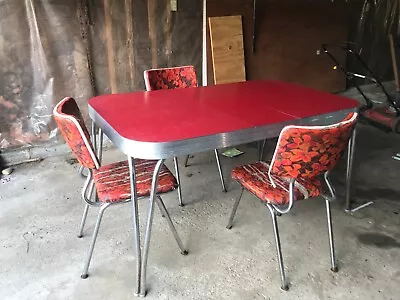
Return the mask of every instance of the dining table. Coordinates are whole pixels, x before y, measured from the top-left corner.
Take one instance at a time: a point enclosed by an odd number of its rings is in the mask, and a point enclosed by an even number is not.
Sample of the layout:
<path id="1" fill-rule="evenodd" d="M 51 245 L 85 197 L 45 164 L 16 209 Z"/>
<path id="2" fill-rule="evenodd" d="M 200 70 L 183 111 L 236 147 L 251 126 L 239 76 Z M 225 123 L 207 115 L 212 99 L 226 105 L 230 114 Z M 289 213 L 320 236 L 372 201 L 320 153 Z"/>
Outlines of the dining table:
<path id="1" fill-rule="evenodd" d="M 349 113 L 358 111 L 360 103 L 355 100 L 292 83 L 268 80 L 259 80 L 208 86 L 165 90 L 145 91 L 101 95 L 90 99 L 88 105 L 89 115 L 101 132 L 105 134 L 120 151 L 127 155 L 130 171 L 132 213 L 134 246 L 136 258 L 136 273 L 134 294 L 138 296 L 146 296 L 146 275 L 149 249 L 158 176 L 159 171 L 165 159 L 233 146 L 278 137 L 282 129 L 288 125 L 327 125 L 342 121 Z M 141 246 L 141 235 L 139 229 L 139 215 L 135 181 L 135 159 L 148 159 L 157 160 L 152 179 L 152 186 L 147 214 L 147 222 L 145 229 L 143 250 Z M 355 144 L 356 131 L 354 130 L 348 145 L 345 197 L 345 210 L 349 211 L 351 207 L 350 186 Z"/>

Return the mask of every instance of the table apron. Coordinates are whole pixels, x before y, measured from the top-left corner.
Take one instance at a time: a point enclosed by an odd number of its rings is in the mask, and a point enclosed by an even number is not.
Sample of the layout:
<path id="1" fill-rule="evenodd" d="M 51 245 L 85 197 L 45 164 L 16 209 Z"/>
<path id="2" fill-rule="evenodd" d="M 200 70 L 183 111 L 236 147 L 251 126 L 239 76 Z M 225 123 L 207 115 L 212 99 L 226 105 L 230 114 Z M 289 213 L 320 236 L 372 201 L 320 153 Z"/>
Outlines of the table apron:
<path id="1" fill-rule="evenodd" d="M 250 128 L 224 133 L 220 133 L 212 135 L 182 140 L 167 142 L 148 142 L 136 141 L 125 138 L 120 135 L 89 105 L 89 114 L 91 118 L 96 124 L 113 143 L 117 148 L 130 157 L 145 159 L 163 159 L 213 150 L 276 137 L 278 136 L 283 128 L 288 125 L 320 125 L 320 126 L 333 124 L 341 121 L 347 114 L 357 111 L 357 108 L 343 110 L 301 119 L 297 118 L 284 122 Z"/>

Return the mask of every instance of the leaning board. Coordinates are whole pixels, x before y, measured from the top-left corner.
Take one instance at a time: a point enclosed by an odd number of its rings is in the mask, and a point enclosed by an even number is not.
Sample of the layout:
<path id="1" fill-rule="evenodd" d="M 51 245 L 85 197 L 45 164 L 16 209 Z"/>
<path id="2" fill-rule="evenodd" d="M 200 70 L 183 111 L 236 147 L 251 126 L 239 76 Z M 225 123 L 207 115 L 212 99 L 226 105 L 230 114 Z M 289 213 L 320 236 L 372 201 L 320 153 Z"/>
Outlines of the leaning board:
<path id="1" fill-rule="evenodd" d="M 221 17 L 210 17 L 209 20 L 211 46 L 214 77 L 214 83 L 217 84 L 246 81 L 243 44 L 242 16 L 225 16 Z"/>

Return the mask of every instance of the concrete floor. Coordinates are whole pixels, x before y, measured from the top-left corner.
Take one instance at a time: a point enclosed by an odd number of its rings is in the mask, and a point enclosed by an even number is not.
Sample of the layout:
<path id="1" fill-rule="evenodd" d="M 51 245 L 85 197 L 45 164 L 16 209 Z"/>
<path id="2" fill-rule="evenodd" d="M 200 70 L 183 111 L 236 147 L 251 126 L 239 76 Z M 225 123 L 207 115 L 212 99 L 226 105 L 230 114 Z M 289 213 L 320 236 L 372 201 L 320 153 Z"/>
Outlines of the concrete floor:
<path id="1" fill-rule="evenodd" d="M 240 146 L 246 153 L 238 158 L 223 158 L 222 161 L 228 184 L 228 193 L 222 193 L 212 152 L 194 155 L 190 167 L 181 169 L 185 207 L 178 207 L 175 191 L 166 195 L 164 199 L 180 234 L 189 252 L 188 256 L 181 256 L 172 236 L 158 210 L 155 214 L 148 270 L 148 299 L 386 299 L 399 299 L 400 287 L 400 196 L 399 173 L 400 161 L 392 160 L 391 155 L 400 151 L 400 137 L 360 124 L 358 132 L 353 188 L 353 194 L 357 205 L 374 200 L 374 204 L 352 214 L 345 214 L 343 197 L 345 169 L 344 159 L 332 175 L 339 195 L 338 201 L 333 204 L 333 218 L 339 273 L 329 271 L 330 263 L 324 201 L 318 198 L 296 203 L 292 212 L 279 218 L 284 260 L 291 289 L 286 293 L 279 289 L 279 278 L 271 220 L 266 208 L 250 194 L 244 193 L 232 230 L 224 229 L 239 187 L 229 179 L 230 170 L 236 165 L 254 160 L 257 151 L 252 145 Z M 80 274 L 98 209 L 90 211 L 84 238 L 78 239 L 76 235 L 83 207 L 79 192 L 84 180 L 77 175 L 77 164 L 70 165 L 69 157 L 50 157 L 42 162 L 18 167 L 10 176 L 1 178 L 0 186 L 0 299 L 87 299 L 133 299 L 133 289 L 135 261 L 131 231 L 131 210 L 129 204 L 113 207 L 106 211 L 91 265 L 89 279 L 81 280 Z M 116 149 L 106 151 L 105 160 L 109 162 L 125 158 Z M 141 216 L 145 215 L 148 201 L 144 200 L 140 203 Z M 268 148 L 271 153 L 273 140 Z"/>

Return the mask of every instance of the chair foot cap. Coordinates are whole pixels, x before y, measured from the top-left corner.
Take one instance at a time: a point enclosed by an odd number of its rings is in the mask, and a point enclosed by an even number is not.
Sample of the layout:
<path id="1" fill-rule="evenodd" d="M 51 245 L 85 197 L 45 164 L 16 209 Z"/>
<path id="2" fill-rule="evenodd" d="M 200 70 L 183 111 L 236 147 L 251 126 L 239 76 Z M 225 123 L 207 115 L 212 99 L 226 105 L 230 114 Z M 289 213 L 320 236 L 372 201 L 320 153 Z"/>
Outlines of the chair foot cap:
<path id="1" fill-rule="evenodd" d="M 232 227 L 232 225 L 227 225 L 226 227 L 229 231 Z"/>
<path id="2" fill-rule="evenodd" d="M 283 285 L 285 286 L 281 286 L 281 290 L 286 291 L 290 290 L 289 289 L 289 286 L 287 285 Z"/>
<path id="3" fill-rule="evenodd" d="M 225 188 L 221 190 L 223 191 L 221 192 L 227 193 L 227 189 Z"/>
<path id="4" fill-rule="evenodd" d="M 84 236 L 82 235 L 77 235 L 78 238 L 82 238 Z"/>
<path id="5" fill-rule="evenodd" d="M 87 274 L 83 274 L 82 273 L 81 278 L 84 279 L 88 278 L 89 275 Z"/>
<path id="6" fill-rule="evenodd" d="M 337 273 L 338 271 L 338 267 L 337 266 L 335 267 L 330 269 L 332 272 Z"/>
<path id="7" fill-rule="evenodd" d="M 186 250 L 182 251 L 181 250 L 181 254 L 186 256 L 187 254 L 188 256 L 188 251 Z"/>
<path id="8" fill-rule="evenodd" d="M 184 207 L 186 205 L 182 203 L 183 204 L 179 204 L 180 207 Z"/>

